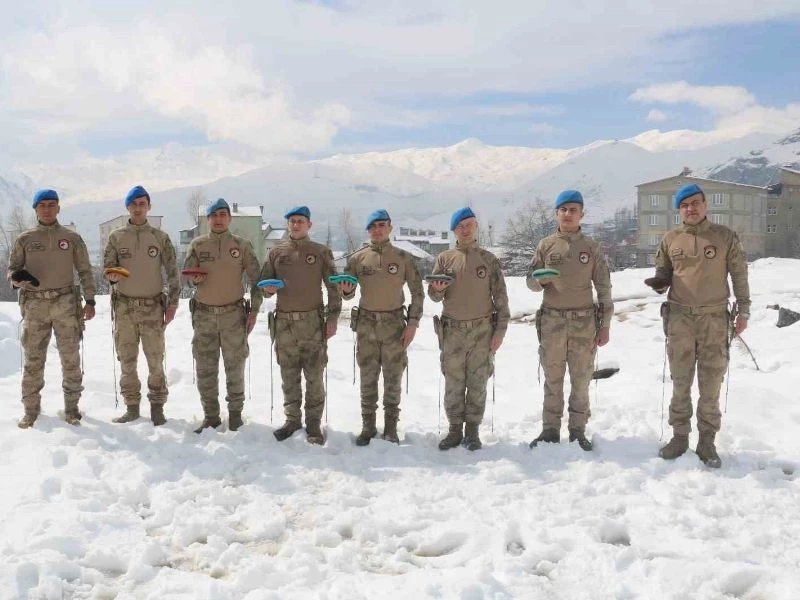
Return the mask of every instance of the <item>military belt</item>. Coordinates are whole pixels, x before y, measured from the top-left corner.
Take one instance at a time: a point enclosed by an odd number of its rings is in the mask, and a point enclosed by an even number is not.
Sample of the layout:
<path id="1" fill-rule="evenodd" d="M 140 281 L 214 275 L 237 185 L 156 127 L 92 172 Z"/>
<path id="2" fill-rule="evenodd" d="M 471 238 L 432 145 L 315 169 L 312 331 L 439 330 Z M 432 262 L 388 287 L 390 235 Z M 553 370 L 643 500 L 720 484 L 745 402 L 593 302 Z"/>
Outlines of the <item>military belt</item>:
<path id="1" fill-rule="evenodd" d="M 482 317 L 477 319 L 467 320 L 458 320 L 443 316 L 441 320 L 444 327 L 463 328 L 470 329 L 481 325 L 491 321 L 491 316 Z"/>
<path id="2" fill-rule="evenodd" d="M 304 320 L 310 318 L 317 317 L 320 315 L 320 311 L 318 310 L 306 311 L 287 312 L 281 311 L 276 311 L 276 318 L 280 320 L 286 320 L 295 321 Z"/>
<path id="3" fill-rule="evenodd" d="M 703 315 L 721 313 L 725 313 L 728 307 L 727 304 L 728 303 L 708 306 L 686 306 L 670 302 L 669 303 L 669 310 L 676 312 L 689 315 Z"/>
<path id="4" fill-rule="evenodd" d="M 74 286 L 67 286 L 69 287 L 47 290 L 36 291 L 26 290 L 22 290 L 26 296 L 38 299 L 52 299 L 74 292 L 75 290 Z"/>
<path id="5" fill-rule="evenodd" d="M 362 319 L 377 321 L 386 321 L 402 319 L 404 318 L 404 310 L 402 307 L 397 309 L 389 311 L 372 311 L 361 308 L 359 308 L 358 315 L 359 319 L 364 318 Z"/>
<path id="6" fill-rule="evenodd" d="M 141 306 L 149 306 L 160 305 L 162 296 L 160 295 L 150 298 L 137 298 L 124 295 L 117 292 L 115 294 L 115 300 L 120 301 L 132 307 Z"/>
<path id="7" fill-rule="evenodd" d="M 194 309 L 215 314 L 221 314 L 226 313 L 243 308 L 242 299 L 241 299 L 229 304 L 218 306 L 209 305 L 196 301 Z"/>
<path id="8" fill-rule="evenodd" d="M 581 318 L 593 316 L 595 315 L 595 308 L 575 310 L 572 309 L 564 310 L 542 307 L 541 309 L 544 314 L 559 316 L 562 318 Z"/>

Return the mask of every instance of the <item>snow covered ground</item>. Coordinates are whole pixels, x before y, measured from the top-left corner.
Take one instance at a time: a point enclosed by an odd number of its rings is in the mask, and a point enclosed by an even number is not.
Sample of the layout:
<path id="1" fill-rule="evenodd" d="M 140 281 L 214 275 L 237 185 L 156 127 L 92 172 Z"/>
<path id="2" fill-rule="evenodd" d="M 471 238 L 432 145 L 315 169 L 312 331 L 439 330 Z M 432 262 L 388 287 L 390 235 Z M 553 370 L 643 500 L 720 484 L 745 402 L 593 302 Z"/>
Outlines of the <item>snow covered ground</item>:
<path id="1" fill-rule="evenodd" d="M 613 274 L 616 309 L 611 344 L 600 351 L 599 365 L 619 364 L 621 373 L 592 387 L 592 454 L 566 443 L 529 450 L 528 443 L 541 429 L 541 386 L 537 383 L 536 330 L 524 319 L 512 325 L 497 358 L 496 404 L 490 388 L 481 451 L 438 451 L 436 444 L 447 423 L 439 413 L 438 352 L 429 317 L 425 319 L 410 352 L 410 394 L 403 394 L 400 447 L 378 440 L 363 449 L 352 444 L 360 425 L 358 391 L 353 384 L 352 335 L 344 321 L 330 345 L 328 441 L 324 447 L 309 446 L 302 432 L 280 444 L 270 434 L 282 421 L 279 375 L 275 366 L 275 409 L 270 419 L 270 372 L 266 325 L 261 321 L 251 337 L 250 390 L 243 430 L 191 433 L 202 414 L 192 376 L 188 307 L 183 303 L 176 322 L 168 327 L 169 423 L 156 430 L 146 418 L 128 426 L 114 424 L 114 370 L 107 298 L 100 298 L 97 318 L 88 324 L 83 426 L 71 428 L 60 419 L 62 405 L 57 354 L 51 347 L 42 414 L 33 430 L 18 430 L 20 367 L 16 304 L 0 304 L 0 392 L 4 408 L 0 422 L 0 598 L 232 599 L 305 598 L 440 598 L 465 600 L 513 598 L 704 598 L 787 599 L 800 597 L 800 359 L 800 324 L 777 330 L 774 302 L 800 311 L 800 261 L 765 259 L 752 264 L 753 316 L 746 336 L 762 368 L 757 373 L 748 357 L 733 351 L 727 407 L 718 441 L 723 467 L 708 471 L 691 451 L 673 463 L 657 458 L 657 448 L 671 433 L 662 414 L 663 335 L 657 309 L 662 299 L 642 286 L 645 270 Z M 540 301 L 519 279 L 510 279 L 512 313 L 518 318 L 533 312 Z M 427 302 L 426 315 L 437 313 L 438 306 Z"/>

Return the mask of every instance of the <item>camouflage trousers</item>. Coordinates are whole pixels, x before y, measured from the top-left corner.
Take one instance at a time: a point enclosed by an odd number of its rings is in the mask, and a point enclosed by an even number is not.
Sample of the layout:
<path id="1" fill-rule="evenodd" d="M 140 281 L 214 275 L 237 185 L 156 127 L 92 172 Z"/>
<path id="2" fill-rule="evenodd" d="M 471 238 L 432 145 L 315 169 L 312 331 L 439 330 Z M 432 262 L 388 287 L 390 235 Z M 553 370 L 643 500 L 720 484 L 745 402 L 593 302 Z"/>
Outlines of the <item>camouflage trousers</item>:
<path id="1" fill-rule="evenodd" d="M 52 298 L 39 298 L 23 291 L 20 295 L 20 306 L 22 317 L 21 343 L 24 353 L 24 366 L 22 380 L 22 402 L 26 413 L 38 415 L 41 410 L 41 391 L 44 385 L 44 369 L 51 333 L 55 332 L 56 343 L 62 366 L 62 385 L 65 409 L 70 410 L 77 409 L 80 397 L 83 390 L 80 351 L 80 343 L 82 335 L 82 321 L 78 320 L 76 295 L 71 291 Z"/>
<path id="2" fill-rule="evenodd" d="M 361 309 L 358 314 L 357 331 L 357 359 L 360 375 L 361 415 L 374 415 L 378 409 L 379 377 L 383 373 L 383 398 L 384 416 L 393 419 L 399 418 L 402 387 L 402 376 L 407 366 L 407 353 L 402 343 L 402 339 L 405 323 L 402 309 L 389 312 L 374 312 Z"/>
<path id="3" fill-rule="evenodd" d="M 721 414 L 719 406 L 719 392 L 728 364 L 728 314 L 726 306 L 711 312 L 670 304 L 664 317 L 667 336 L 667 351 L 673 385 L 673 392 L 670 404 L 669 423 L 676 434 L 688 434 L 691 430 L 692 407 L 691 390 L 696 368 L 699 392 L 697 411 L 698 430 L 702 433 L 716 433 L 721 427 Z"/>
<path id="4" fill-rule="evenodd" d="M 589 397 L 589 386 L 593 372 L 596 349 L 596 330 L 595 313 L 593 309 L 566 311 L 543 308 L 537 315 L 537 331 L 539 338 L 539 356 L 545 377 L 543 411 L 542 417 L 543 429 L 560 429 L 564 408 L 564 379 L 568 367 L 571 387 L 568 401 L 568 428 L 584 429 L 591 415 Z"/>
<path id="5" fill-rule="evenodd" d="M 490 346 L 494 328 L 490 318 L 477 319 L 472 321 L 456 321 L 445 317 L 442 321 L 442 333 L 440 339 L 440 359 L 442 371 L 445 377 L 445 392 L 444 405 L 449 424 L 457 425 L 465 422 L 480 424 L 484 416 L 486 396 L 486 384 L 494 369 L 494 360 Z"/>
<path id="6" fill-rule="evenodd" d="M 281 372 L 285 419 L 302 424 L 302 405 L 303 399 L 302 376 L 305 376 L 305 409 L 306 423 L 320 423 L 324 411 L 325 393 L 323 378 L 324 370 L 327 363 L 327 351 L 322 318 L 319 310 L 297 313 L 277 312 L 275 320 L 275 335 L 276 356 Z"/>
<path id="7" fill-rule="evenodd" d="M 115 347 L 121 370 L 120 389 L 126 405 L 138 405 L 141 400 L 141 385 L 137 370 L 140 342 L 148 365 L 148 399 L 151 404 L 162 404 L 166 402 L 168 393 L 164 365 L 165 347 L 164 324 L 164 309 L 161 296 L 153 299 L 134 299 L 114 294 L 114 337 Z"/>
<path id="8" fill-rule="evenodd" d="M 196 366 L 197 385 L 205 417 L 218 417 L 220 413 L 219 396 L 219 359 L 221 351 L 225 372 L 227 393 L 226 398 L 229 411 L 242 411 L 244 402 L 244 383 L 245 363 L 249 353 L 246 329 L 246 321 L 242 302 L 222 307 L 209 307 L 193 302 L 192 317 L 193 330 L 192 351 Z"/>

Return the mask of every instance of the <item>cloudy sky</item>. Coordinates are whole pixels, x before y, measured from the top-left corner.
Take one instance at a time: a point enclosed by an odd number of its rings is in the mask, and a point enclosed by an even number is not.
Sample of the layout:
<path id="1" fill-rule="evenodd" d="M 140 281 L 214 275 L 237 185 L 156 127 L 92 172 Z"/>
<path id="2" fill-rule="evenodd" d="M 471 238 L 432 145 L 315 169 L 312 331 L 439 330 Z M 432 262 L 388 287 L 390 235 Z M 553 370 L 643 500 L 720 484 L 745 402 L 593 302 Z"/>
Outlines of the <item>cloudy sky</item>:
<path id="1" fill-rule="evenodd" d="M 568 148 L 601 139 L 630 137 L 648 129 L 692 129 L 731 137 L 754 131 L 781 133 L 800 126 L 800 81 L 796 69 L 800 59 L 800 3 L 796 0 L 673 0 L 667 1 L 423 0 L 269 0 L 220 2 L 216 0 L 30 0 L 5 6 L 0 24 L 0 138 L 6 160 L 62 160 L 77 153 L 103 157 L 175 142 L 183 145 L 251 149 L 269 155 L 320 156 L 333 153 L 415 146 L 442 146 L 474 136 L 489 144 Z"/>

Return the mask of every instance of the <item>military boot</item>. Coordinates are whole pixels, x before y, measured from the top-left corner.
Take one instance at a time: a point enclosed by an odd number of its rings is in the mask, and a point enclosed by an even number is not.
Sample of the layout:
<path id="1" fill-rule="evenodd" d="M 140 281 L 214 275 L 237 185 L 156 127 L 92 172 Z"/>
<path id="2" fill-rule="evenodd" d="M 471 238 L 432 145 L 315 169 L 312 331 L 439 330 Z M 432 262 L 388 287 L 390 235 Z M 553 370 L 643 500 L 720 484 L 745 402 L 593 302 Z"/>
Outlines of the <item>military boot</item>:
<path id="1" fill-rule="evenodd" d="M 464 442 L 468 450 L 474 451 L 482 448 L 482 443 L 479 437 L 479 423 L 473 423 L 467 422 L 465 428 Z"/>
<path id="2" fill-rule="evenodd" d="M 581 449 L 585 451 L 592 451 L 593 445 L 591 441 L 585 437 L 585 430 L 582 428 L 569 428 L 569 442 L 571 443 L 577 441 Z"/>
<path id="3" fill-rule="evenodd" d="M 65 410 L 64 417 L 65 422 L 71 425 L 75 426 L 79 426 L 81 423 L 82 416 L 77 407 L 72 407 Z"/>
<path id="4" fill-rule="evenodd" d="M 362 414 L 362 430 L 357 437 L 355 442 L 357 446 L 368 446 L 372 438 L 376 437 L 377 433 L 376 424 L 376 415 L 374 414 Z"/>
<path id="5" fill-rule="evenodd" d="M 560 443 L 560 433 L 557 429 L 551 428 L 544 428 L 540 434 L 531 442 L 530 441 L 529 447 L 532 448 L 536 447 L 540 442 L 547 443 Z"/>
<path id="6" fill-rule="evenodd" d="M 240 411 L 229 410 L 229 423 L 228 427 L 230 431 L 236 431 L 243 425 L 242 412 Z"/>
<path id="7" fill-rule="evenodd" d="M 154 426 L 160 426 L 166 424 L 166 419 L 164 413 L 164 409 L 163 404 L 160 403 L 156 404 L 151 404 L 150 412 L 151 414 L 151 420 Z M 137 410 L 138 412 L 138 405 Z"/>
<path id="8" fill-rule="evenodd" d="M 282 426 L 274 431 L 273 434 L 277 441 L 283 441 L 291 437 L 294 432 L 302 428 L 302 426 L 299 422 L 291 420 L 287 420 Z"/>
<path id="9" fill-rule="evenodd" d="M 33 413 L 29 412 L 25 412 L 23 416 L 18 423 L 18 427 L 22 429 L 26 429 L 31 428 L 34 424 L 38 416 L 38 414 Z"/>
<path id="10" fill-rule="evenodd" d="M 137 420 L 140 416 L 140 409 L 139 404 L 130 404 L 126 406 L 126 412 L 120 416 L 112 419 L 112 423 L 126 423 L 131 422 Z M 162 411 L 162 417 L 163 415 L 163 409 Z M 151 410 L 152 412 L 152 405 Z"/>
<path id="11" fill-rule="evenodd" d="M 215 428 L 221 425 L 221 420 L 219 416 L 206 416 L 199 427 L 193 431 L 199 435 L 204 429 L 209 428 Z"/>
<path id="12" fill-rule="evenodd" d="M 397 425 L 398 421 L 397 417 L 391 416 L 386 416 L 384 423 L 384 431 L 382 437 L 383 439 L 392 443 L 399 444 L 400 442 L 399 437 L 397 431 Z"/>
<path id="13" fill-rule="evenodd" d="M 698 456 L 705 465 L 711 468 L 721 468 L 721 460 L 716 450 L 714 441 L 715 437 L 715 433 L 701 433 L 696 448 L 696 452 Z"/>
<path id="14" fill-rule="evenodd" d="M 671 460 L 678 458 L 686 452 L 688 448 L 688 434 L 679 434 L 675 433 L 669 442 L 659 450 L 659 456 L 664 459 Z"/>
<path id="15" fill-rule="evenodd" d="M 446 450 L 457 447 L 459 446 L 463 439 L 463 424 L 450 424 L 448 434 L 440 441 L 438 446 L 440 450 Z"/>
<path id="16" fill-rule="evenodd" d="M 314 421 L 310 422 L 306 421 L 306 427 L 307 441 L 312 444 L 319 445 L 324 445 L 325 439 L 322 431 L 320 425 L 319 421 Z"/>

